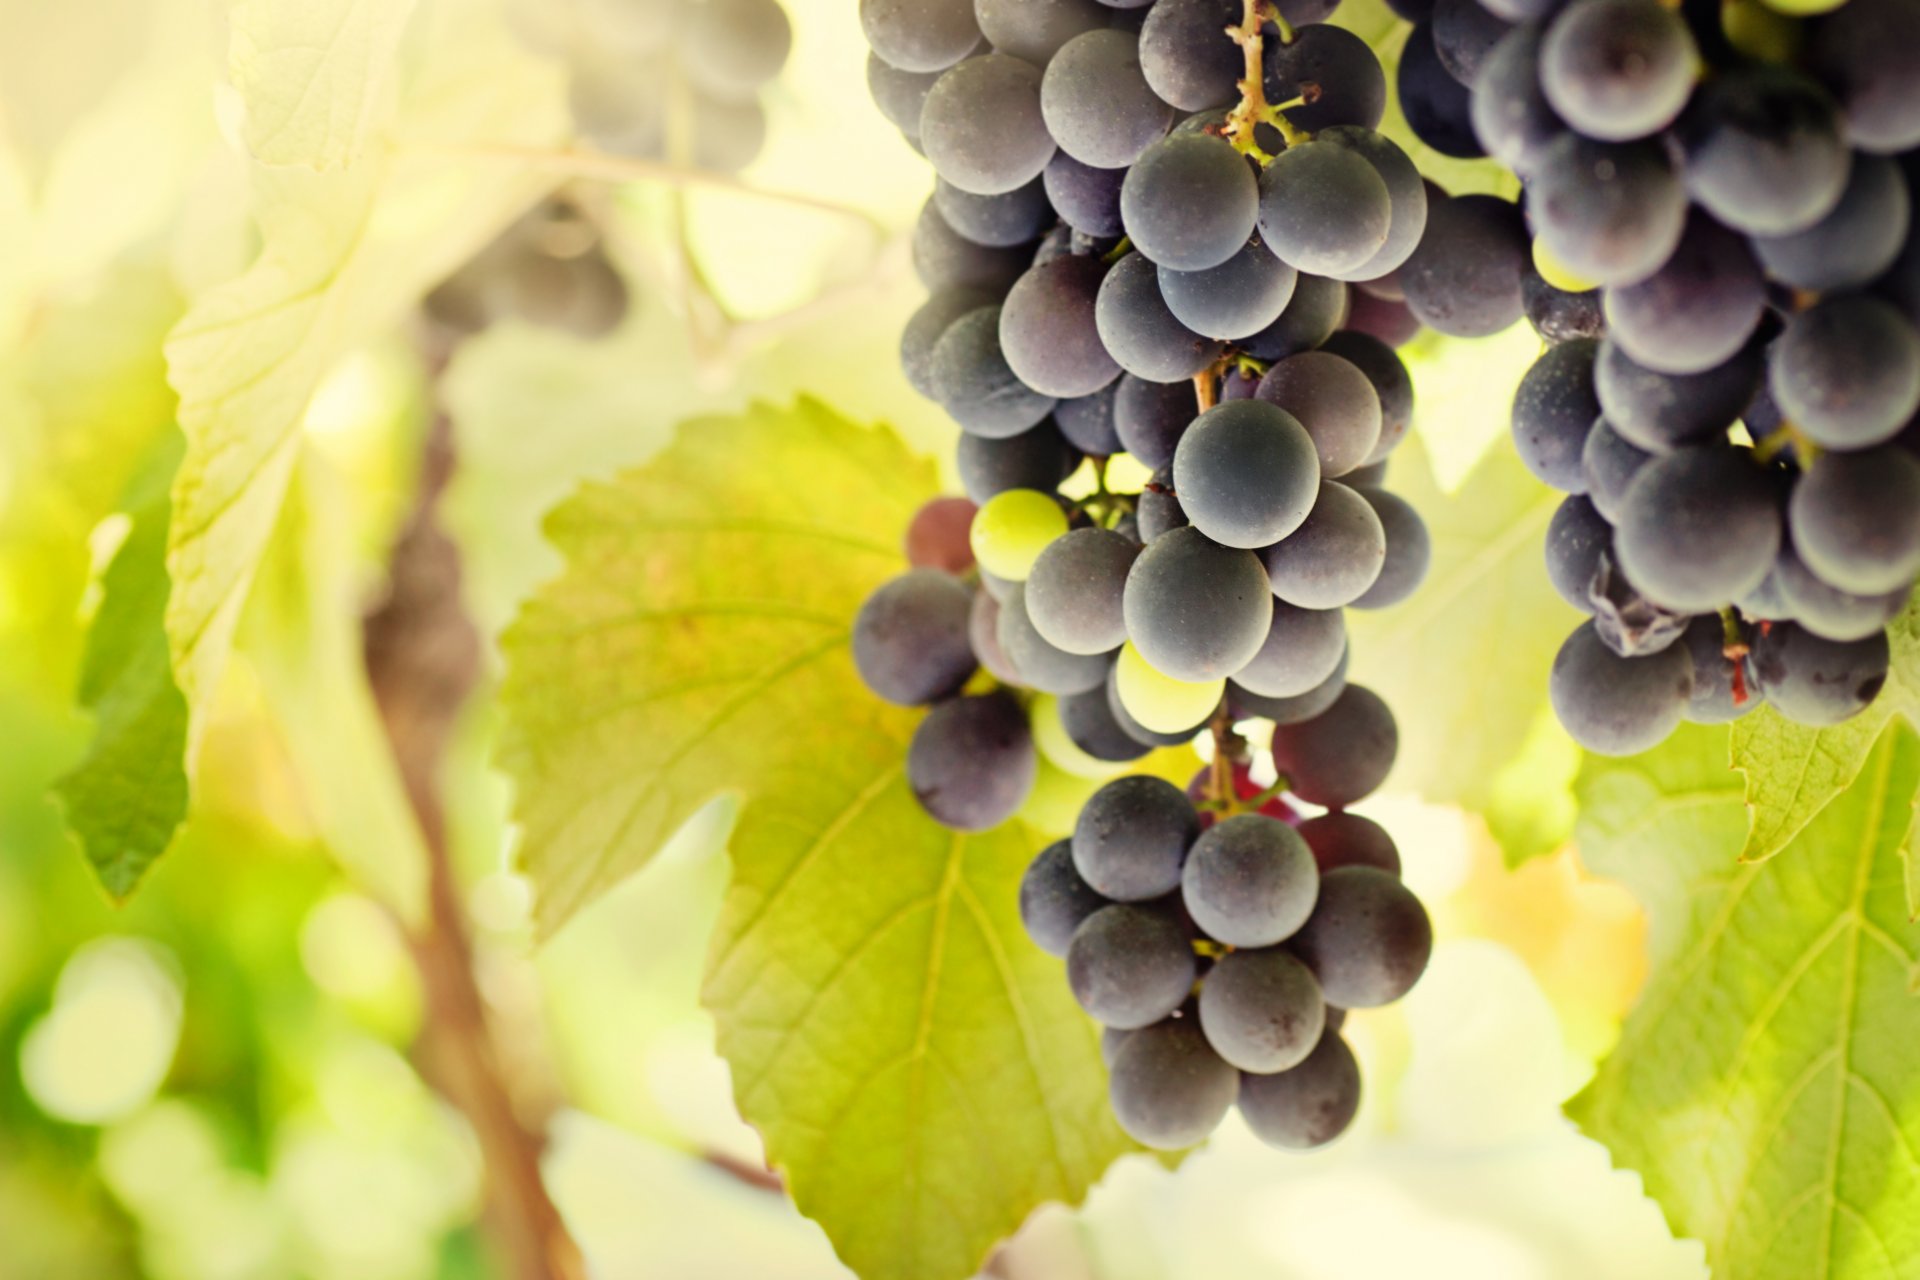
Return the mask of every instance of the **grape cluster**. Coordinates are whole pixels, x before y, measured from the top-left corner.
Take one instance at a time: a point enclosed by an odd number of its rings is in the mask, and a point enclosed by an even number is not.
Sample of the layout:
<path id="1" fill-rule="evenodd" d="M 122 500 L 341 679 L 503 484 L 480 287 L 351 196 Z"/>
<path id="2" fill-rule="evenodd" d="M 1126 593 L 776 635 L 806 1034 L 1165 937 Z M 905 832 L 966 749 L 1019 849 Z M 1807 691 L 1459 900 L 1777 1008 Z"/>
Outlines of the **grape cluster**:
<path id="1" fill-rule="evenodd" d="M 767 116 L 759 95 L 786 64 L 793 43 L 790 21 L 777 0 L 514 0 L 508 12 L 522 41 L 538 52 L 563 59 L 568 73 L 569 105 L 578 135 L 602 151 L 645 159 L 670 159 L 718 172 L 737 173 L 761 152 L 767 135 Z"/>
<path id="2" fill-rule="evenodd" d="M 1920 2 L 1881 0 L 1669 5 L 1648 0 L 1437 0 L 1414 34 L 1456 78 L 1474 140 L 1520 175 L 1525 189 L 1523 309 L 1549 346 L 1523 380 L 1512 406 L 1512 438 L 1532 473 L 1569 496 L 1552 520 L 1545 554 L 1557 591 L 1590 617 L 1560 649 L 1549 684 L 1557 715 L 1582 746 L 1606 754 L 1636 753 L 1660 742 L 1682 721 L 1725 723 L 1767 701 L 1794 723 L 1830 727 L 1867 708 L 1889 675 L 1887 628 L 1920 579 L 1920 258 L 1911 215 L 1920 148 Z"/>
<path id="3" fill-rule="evenodd" d="M 1406 154 L 1380 133 L 1386 76 L 1366 43 L 1331 25 L 1323 0 L 1168 0 L 861 0 L 874 100 L 933 165 L 938 181 L 913 233 L 914 264 L 931 295 L 901 338 L 905 375 L 960 425 L 957 468 L 968 496 L 930 502 L 907 533 L 912 570 L 877 589 L 856 618 L 852 650 L 862 678 L 882 699 L 929 709 L 909 747 L 907 775 L 924 809 L 949 828 L 986 830 L 1019 813 L 1049 772 L 1112 779 L 1153 750 L 1212 732 L 1215 760 L 1187 792 L 1150 775 L 1119 776 L 1091 796 L 1070 840 L 1041 852 L 1022 887 L 1022 913 L 1037 944 L 1066 957 L 1070 986 L 1110 1035 L 1113 1107 L 1127 1131 L 1151 1146 L 1186 1146 L 1207 1135 L 1236 1099 L 1256 1132 L 1282 1147 L 1318 1146 L 1344 1130 L 1358 1104 L 1359 1072 L 1338 1033 L 1342 1009 L 1396 1000 L 1424 968 L 1431 930 L 1383 830 L 1346 810 L 1384 782 L 1398 748 L 1394 717 L 1377 695 L 1347 681 L 1346 608 L 1383 608 L 1409 597 L 1425 575 L 1430 547 L 1421 517 L 1382 485 L 1388 457 L 1411 426 L 1414 388 L 1394 348 L 1420 326 L 1399 283 L 1422 252 L 1431 194 Z M 1276 785 L 1253 783 L 1249 737 L 1257 729 L 1271 746 Z"/>
<path id="4" fill-rule="evenodd" d="M 598 226 L 577 204 L 558 194 L 539 203 L 427 294 L 422 305 L 427 316 L 453 337 L 469 337 L 495 323 L 510 319 L 597 339 L 616 328 L 630 309 L 629 285 L 608 256 Z"/>

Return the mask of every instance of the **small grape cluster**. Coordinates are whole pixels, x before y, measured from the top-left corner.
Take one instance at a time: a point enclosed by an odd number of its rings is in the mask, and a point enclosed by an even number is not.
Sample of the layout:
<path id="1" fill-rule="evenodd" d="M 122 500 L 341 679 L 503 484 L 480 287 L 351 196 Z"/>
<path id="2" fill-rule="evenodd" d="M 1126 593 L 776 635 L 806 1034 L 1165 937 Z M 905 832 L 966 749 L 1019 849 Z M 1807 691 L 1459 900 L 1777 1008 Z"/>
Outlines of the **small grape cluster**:
<path id="1" fill-rule="evenodd" d="M 759 95 L 787 63 L 792 43 L 791 23 L 777 0 L 513 0 L 509 12 L 521 40 L 538 52 L 564 59 L 568 74 L 569 104 L 578 135 L 602 151 L 643 159 L 670 160 L 721 173 L 737 173 L 759 155 L 767 136 L 767 117 Z"/>
<path id="2" fill-rule="evenodd" d="M 1215 760 L 1188 791 L 1145 774 L 1110 780 L 1079 812 L 1073 839 L 1041 852 L 1022 887 L 1022 913 L 1037 944 L 1067 959 L 1070 986 L 1109 1034 L 1115 1114 L 1140 1142 L 1171 1148 L 1203 1139 L 1237 1098 L 1255 1131 L 1281 1147 L 1319 1146 L 1346 1128 L 1358 1103 L 1359 1073 L 1338 1032 L 1343 1009 L 1398 999 L 1425 967 L 1431 929 L 1384 830 L 1345 810 L 1382 784 L 1397 753 L 1397 726 L 1382 699 L 1348 680 L 1345 609 L 1396 605 L 1419 587 L 1430 556 L 1425 524 L 1382 484 L 1388 456 L 1410 429 L 1414 388 L 1393 347 L 1419 328 L 1394 281 L 1422 244 L 1431 194 L 1404 152 L 1378 132 L 1387 90 L 1379 60 L 1317 0 L 1050 0 L 862 0 L 873 98 L 933 164 L 938 182 L 914 232 L 914 264 L 931 294 L 901 338 L 905 375 L 961 426 L 956 465 L 968 495 L 925 506 L 907 533 L 912 570 L 877 589 L 856 618 L 852 649 L 863 680 L 887 701 L 929 708 L 908 749 L 908 777 L 924 809 L 949 828 L 982 831 L 1019 814 L 1047 771 L 1110 779 L 1153 751 L 1212 733 Z M 1274 787 L 1254 785 L 1246 724 L 1270 721 Z M 1330 811 L 1303 821 L 1296 803 Z"/>
<path id="3" fill-rule="evenodd" d="M 1870 706 L 1889 676 L 1888 626 L 1920 579 L 1920 256 L 1911 215 L 1920 148 L 1920 5 L 1908 0 L 1667 5 L 1646 0 L 1438 0 L 1416 33 L 1457 78 L 1473 139 L 1522 177 L 1532 263 L 1523 290 L 1526 313 L 1550 345 L 1522 382 L 1512 408 L 1513 441 L 1531 472 L 1568 496 L 1547 533 L 1548 573 L 1559 594 L 1591 617 L 1560 649 L 1549 684 L 1558 718 L 1584 747 L 1607 755 L 1638 752 L 1659 743 L 1682 721 L 1726 723 L 1766 701 L 1794 723 L 1831 727 Z"/>
<path id="4" fill-rule="evenodd" d="M 596 222 L 573 200 L 557 195 L 540 202 L 427 294 L 422 305 L 426 315 L 451 336 L 468 337 L 500 321 L 516 320 L 593 339 L 617 328 L 630 307 L 630 287 L 609 257 Z"/>

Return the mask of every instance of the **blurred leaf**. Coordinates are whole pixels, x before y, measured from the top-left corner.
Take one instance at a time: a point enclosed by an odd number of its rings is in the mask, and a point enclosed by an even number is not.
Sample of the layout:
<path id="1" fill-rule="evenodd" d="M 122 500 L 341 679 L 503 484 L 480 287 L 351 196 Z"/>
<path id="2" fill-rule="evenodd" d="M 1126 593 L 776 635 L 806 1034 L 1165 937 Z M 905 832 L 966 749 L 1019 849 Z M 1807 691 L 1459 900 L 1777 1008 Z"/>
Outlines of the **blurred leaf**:
<path id="1" fill-rule="evenodd" d="M 1755 865 L 1734 862 L 1744 828 L 1739 784 L 1725 768 L 1725 729 L 1686 728 L 1653 753 L 1625 761 L 1591 760 L 1581 779 L 1581 848 L 1596 870 L 1626 880 L 1652 914 L 1652 979 L 1617 1048 L 1570 1113 L 1626 1166 L 1640 1171 L 1678 1234 L 1704 1241 L 1715 1274 L 1750 1280 L 1909 1275 L 1920 1252 L 1920 1100 L 1920 1002 L 1915 999 L 1920 932 L 1907 921 L 1896 854 L 1913 821 L 1908 798 L 1920 783 L 1920 739 L 1903 726 L 1884 733 L 1868 754 L 1861 781 L 1823 809 L 1790 844 L 1795 856 Z"/>
<path id="2" fill-rule="evenodd" d="M 1786 849 L 1817 815 L 1852 785 L 1888 723 L 1897 716 L 1920 727 L 1920 597 L 1918 593 L 1889 628 L 1892 662 L 1888 682 L 1873 704 L 1862 714 L 1833 728 L 1815 729 L 1791 723 L 1768 705 L 1736 722 L 1731 739 L 1731 765 L 1745 774 L 1750 827 L 1741 858 L 1746 861 L 1766 859 Z M 1920 914 L 1920 896 L 1908 904 Z"/>
<path id="3" fill-rule="evenodd" d="M 1544 704 L 1537 710 L 1533 725 L 1518 753 L 1493 779 L 1484 815 L 1509 869 L 1556 851 L 1572 839 L 1578 808 L 1572 789 L 1582 761 L 1582 752 L 1561 727 L 1550 706 Z"/>
<path id="4" fill-rule="evenodd" d="M 299 426 L 316 389 L 346 351 L 392 325 L 423 290 L 472 254 L 552 181 L 519 165 L 451 157 L 430 149 L 437 144 L 545 144 L 560 135 L 558 87 L 554 71 L 507 45 L 505 35 L 486 24 L 447 21 L 434 28 L 399 121 L 421 148 L 369 153 L 345 168 L 326 173 L 256 167 L 253 188 L 264 248 L 249 271 L 199 297 L 167 342 L 167 358 L 189 447 L 175 487 L 169 566 L 175 585 L 166 620 L 177 672 L 190 709 L 190 743 L 197 742 L 228 655 L 240 611 L 275 523 L 297 455 Z"/>
<path id="5" fill-rule="evenodd" d="M 171 432 L 160 442 L 127 500 L 131 527 L 103 576 L 101 602 L 86 636 L 79 699 L 95 719 L 95 734 L 82 761 L 55 785 L 67 822 L 104 889 L 116 899 L 126 899 L 165 850 L 186 813 L 189 797 L 185 763 L 186 706 L 172 677 L 163 622 L 169 587 L 164 563 L 169 511 L 167 486 L 180 459 L 181 441 Z"/>
<path id="6" fill-rule="evenodd" d="M 296 772 L 309 812 L 329 851 L 356 883 L 411 925 L 424 915 L 428 863 L 422 838 L 394 766 L 393 755 L 367 682 L 362 652 L 362 589 L 354 568 L 342 481 L 312 449 L 304 450 L 247 612 L 241 641 L 255 672 L 278 734 Z"/>
<path id="7" fill-rule="evenodd" d="M 396 55 L 415 0 L 240 0 L 231 11 L 230 74 L 248 109 L 243 132 L 250 152 L 263 163 L 329 170 L 350 163 L 361 151 L 382 105 L 391 106 Z"/>
<path id="8" fill-rule="evenodd" d="M 1398 452 L 1391 485 L 1418 509 L 1427 522 L 1433 542 L 1432 566 L 1425 584 L 1404 604 L 1382 611 L 1349 611 L 1358 679 L 1386 697 L 1399 719 L 1401 738 L 1395 781 L 1435 801 L 1484 810 L 1494 794 L 1497 775 L 1520 753 L 1545 702 L 1551 658 L 1578 617 L 1556 594 L 1546 576 L 1540 549 L 1547 524 L 1562 496 L 1535 481 L 1510 448 L 1491 450 L 1455 495 L 1440 493 L 1425 463 L 1424 448 L 1417 437 Z"/>
<path id="9" fill-rule="evenodd" d="M 904 753 L 918 713 L 880 703 L 860 686 L 848 653 L 849 624 L 866 593 L 904 567 L 898 536 L 917 505 L 934 491 L 932 464 L 910 457 L 888 431 L 858 428 L 813 401 L 690 423 L 652 464 L 576 494 L 547 524 L 569 567 L 530 602 L 502 642 L 508 657 L 502 760 L 517 782 L 524 862 L 541 890 L 540 923 L 549 934 L 586 902 L 644 864 L 685 820 L 722 791 L 746 793 L 732 849 L 735 876 L 715 938 L 706 990 L 743 1115 L 760 1129 L 801 1210 L 822 1223 L 845 1261 L 868 1279 L 959 1280 L 1044 1199 L 1078 1200 L 1114 1157 L 1131 1148 L 1108 1114 L 1093 1028 L 1074 1008 L 1057 966 L 1025 941 L 1017 921 L 1017 882 L 1037 843 L 1017 824 L 971 838 L 941 829 L 920 811 L 904 776 Z"/>

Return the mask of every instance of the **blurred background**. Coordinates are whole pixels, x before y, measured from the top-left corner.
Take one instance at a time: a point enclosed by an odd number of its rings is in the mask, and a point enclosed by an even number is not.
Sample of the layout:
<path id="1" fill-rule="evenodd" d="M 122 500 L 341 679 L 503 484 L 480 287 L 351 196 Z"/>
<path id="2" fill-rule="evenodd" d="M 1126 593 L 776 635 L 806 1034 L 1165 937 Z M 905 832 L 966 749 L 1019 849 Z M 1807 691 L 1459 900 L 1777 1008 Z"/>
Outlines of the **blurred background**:
<path id="1" fill-rule="evenodd" d="M 169 437 L 175 408 L 161 345 L 191 298 L 240 272 L 258 251 L 234 115 L 228 6 L 194 0 L 0 0 L 0 810 L 0 1278 L 401 1280 L 507 1276 L 483 1226 L 479 1143 L 462 1114 L 427 1085 L 418 1054 L 428 1004 L 407 938 L 341 862 L 313 797 L 355 781 L 355 760 L 279 696 L 244 637 L 277 621 L 257 600 L 200 755 L 189 819 L 130 905 L 110 906 L 68 834 L 50 787 L 81 758 L 91 727 L 75 698 L 83 640 L 105 565 L 127 534 L 121 496 Z M 920 300 L 905 241 L 931 177 L 866 99 L 863 41 L 849 0 L 783 0 L 796 28 L 792 60 L 762 96 L 767 141 L 731 186 L 660 171 L 501 153 L 448 161 L 521 166 L 567 197 L 520 226 L 553 259 L 610 265 L 589 305 L 532 292 L 501 308 L 452 282 L 331 368 L 302 423 L 313 483 L 335 495 L 334 571 L 351 616 L 378 604 L 435 409 L 445 410 L 461 460 L 442 510 L 465 562 L 465 600 L 486 646 L 482 694 L 499 672 L 491 639 L 558 560 L 539 537 L 539 516 L 580 482 L 646 459 L 689 414 L 809 393 L 944 456 L 951 428 L 907 388 L 893 357 L 899 327 Z M 1699 1250 L 1671 1239 L 1656 1207 L 1558 1114 L 1609 1046 L 1642 977 L 1644 920 L 1623 890 L 1589 878 L 1565 848 L 1509 871 L 1481 819 L 1389 794 L 1362 808 L 1391 827 L 1442 937 L 1430 974 L 1406 1004 L 1353 1021 L 1370 1093 L 1353 1136 L 1306 1158 L 1268 1152 L 1234 1123 L 1175 1174 L 1142 1157 L 1121 1162 L 1081 1213 L 1046 1208 L 987 1265 L 991 1275 L 1039 1280 L 1364 1280 L 1418 1274 L 1486 1280 L 1703 1276 Z M 444 779 L 459 908 L 473 933 L 477 979 L 522 1116 L 550 1133 L 545 1179 L 597 1277 L 811 1277 L 845 1275 L 822 1233 L 792 1210 L 736 1113 L 696 989 L 725 880 L 724 808 L 696 821 L 654 864 L 536 951 L 500 779 L 487 767 L 496 713 L 480 695 L 456 723 Z M 1473 350 L 1410 350 L 1440 486 L 1455 486 L 1489 439 L 1532 342 L 1524 333 Z M 498 3 L 425 0 L 526 77 L 535 112 L 563 102 L 568 71 Z"/>

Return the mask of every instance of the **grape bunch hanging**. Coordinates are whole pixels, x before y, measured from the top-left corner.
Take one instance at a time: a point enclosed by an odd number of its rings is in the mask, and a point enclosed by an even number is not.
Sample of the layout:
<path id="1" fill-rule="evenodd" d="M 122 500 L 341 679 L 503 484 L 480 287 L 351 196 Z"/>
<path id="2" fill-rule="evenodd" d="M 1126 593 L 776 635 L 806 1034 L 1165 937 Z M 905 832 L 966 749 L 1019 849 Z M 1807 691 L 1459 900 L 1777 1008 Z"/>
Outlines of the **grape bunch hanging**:
<path id="1" fill-rule="evenodd" d="M 1427 530 L 1411 507 L 1382 486 L 1388 457 L 1411 426 L 1414 388 L 1393 347 L 1420 326 L 1395 279 L 1421 246 L 1430 194 L 1409 158 L 1381 133 L 1386 77 L 1366 43 L 1322 21 L 1333 5 L 1232 0 L 862 0 L 874 100 L 935 167 L 937 185 L 914 230 L 914 264 L 931 294 L 901 338 L 905 374 L 962 428 L 956 463 L 967 494 L 923 507 L 907 534 L 913 569 L 876 590 L 854 624 L 854 661 L 880 698 L 929 709 L 909 746 L 908 777 L 924 809 L 950 828 L 981 831 L 1018 814 L 1045 768 L 1111 778 L 1080 811 L 1072 836 L 1040 852 L 1021 885 L 1021 916 L 1037 945 L 1064 958 L 1073 995 L 1105 1029 L 1115 1115 L 1139 1142 L 1172 1149 L 1201 1141 L 1236 1103 L 1254 1131 L 1278 1147 L 1313 1148 L 1341 1134 L 1358 1109 L 1360 1072 L 1340 1033 L 1344 1011 L 1399 999 L 1425 969 L 1432 931 L 1385 830 L 1346 810 L 1384 782 L 1398 747 L 1393 715 L 1377 694 L 1347 682 L 1346 608 L 1387 608 L 1412 594 L 1428 567 Z M 1215 757 L 1186 790 L 1128 765 L 1210 733 Z M 1254 782 L 1250 734 L 1269 735 L 1276 784 Z"/>
<path id="2" fill-rule="evenodd" d="M 1547 533 L 1548 575 L 1563 597 L 1590 616 L 1557 655 L 1549 688 L 1560 721 L 1590 751 L 1622 755 L 1653 747 L 1684 721 L 1721 724 L 1767 702 L 1799 725 L 1831 727 L 1870 706 L 1889 676 L 1888 626 L 1920 578 L 1920 260 L 1911 217 L 1920 146 L 1920 5 L 1907 0 L 1663 4 L 1647 0 L 1441 0 L 1399 9 L 1417 22 L 1400 76 L 1411 124 L 1433 145 L 1456 154 L 1491 153 L 1523 178 L 1525 210 L 1483 254 L 1508 309 L 1518 301 L 1550 345 L 1524 379 L 1512 407 L 1513 441 L 1533 474 L 1568 495 Z"/>

